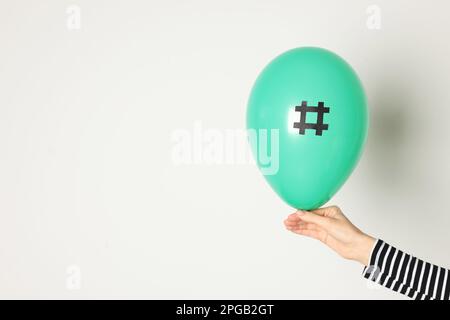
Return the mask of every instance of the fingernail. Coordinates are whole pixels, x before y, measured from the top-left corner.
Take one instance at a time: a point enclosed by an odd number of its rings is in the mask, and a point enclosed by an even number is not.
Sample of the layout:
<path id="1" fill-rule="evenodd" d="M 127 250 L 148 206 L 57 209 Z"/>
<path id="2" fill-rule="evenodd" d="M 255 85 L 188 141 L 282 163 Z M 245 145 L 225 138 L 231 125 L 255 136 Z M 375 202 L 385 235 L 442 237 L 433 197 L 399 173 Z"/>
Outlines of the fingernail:
<path id="1" fill-rule="evenodd" d="M 300 215 L 300 216 L 305 214 L 305 212 L 301 210 L 298 210 L 297 214 Z"/>

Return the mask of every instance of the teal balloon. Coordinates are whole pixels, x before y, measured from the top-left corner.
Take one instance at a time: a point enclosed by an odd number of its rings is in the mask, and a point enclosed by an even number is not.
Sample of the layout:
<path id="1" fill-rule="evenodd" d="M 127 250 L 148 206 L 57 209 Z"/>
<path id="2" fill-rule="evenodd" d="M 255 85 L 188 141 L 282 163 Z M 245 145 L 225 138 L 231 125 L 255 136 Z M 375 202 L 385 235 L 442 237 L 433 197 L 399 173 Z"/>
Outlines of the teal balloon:
<path id="1" fill-rule="evenodd" d="M 310 210 L 320 207 L 330 199 L 344 183 L 355 167 L 360 157 L 366 140 L 368 123 L 368 115 L 366 99 L 362 85 L 356 74 L 348 63 L 334 53 L 324 49 L 311 47 L 305 47 L 291 50 L 279 55 L 265 67 L 258 77 L 251 91 L 247 111 L 247 125 L 250 145 L 258 166 L 273 189 L 286 203 L 297 209 Z"/>

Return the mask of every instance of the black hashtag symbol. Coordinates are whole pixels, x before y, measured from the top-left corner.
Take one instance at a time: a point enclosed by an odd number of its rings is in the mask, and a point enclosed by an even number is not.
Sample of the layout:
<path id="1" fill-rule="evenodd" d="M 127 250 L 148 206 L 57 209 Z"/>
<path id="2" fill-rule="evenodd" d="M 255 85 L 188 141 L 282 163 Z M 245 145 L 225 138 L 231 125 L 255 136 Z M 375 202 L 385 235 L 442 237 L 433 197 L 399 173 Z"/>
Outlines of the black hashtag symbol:
<path id="1" fill-rule="evenodd" d="M 306 101 L 302 101 L 301 105 L 295 107 L 295 111 L 300 113 L 300 122 L 294 122 L 294 128 L 299 128 L 299 134 L 304 135 L 306 129 L 316 129 L 315 135 L 321 136 L 323 130 L 328 130 L 328 124 L 323 124 L 323 117 L 324 113 L 329 113 L 329 108 L 324 106 L 324 102 L 319 102 L 317 107 L 315 106 L 308 106 Z M 306 123 L 306 116 L 308 112 L 317 112 L 317 118 L 316 123 Z"/>

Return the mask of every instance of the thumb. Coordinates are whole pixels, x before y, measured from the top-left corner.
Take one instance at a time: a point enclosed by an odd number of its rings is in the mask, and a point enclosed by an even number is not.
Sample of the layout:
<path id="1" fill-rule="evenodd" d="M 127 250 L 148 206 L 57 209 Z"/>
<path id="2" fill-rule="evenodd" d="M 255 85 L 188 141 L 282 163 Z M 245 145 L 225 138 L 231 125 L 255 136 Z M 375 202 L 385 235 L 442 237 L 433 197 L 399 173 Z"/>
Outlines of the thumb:
<path id="1" fill-rule="evenodd" d="M 309 223 L 313 223 L 321 227 L 326 230 L 328 229 L 331 221 L 330 220 L 331 218 L 323 216 L 320 215 L 309 211 L 298 210 L 296 214 L 301 220 Z"/>

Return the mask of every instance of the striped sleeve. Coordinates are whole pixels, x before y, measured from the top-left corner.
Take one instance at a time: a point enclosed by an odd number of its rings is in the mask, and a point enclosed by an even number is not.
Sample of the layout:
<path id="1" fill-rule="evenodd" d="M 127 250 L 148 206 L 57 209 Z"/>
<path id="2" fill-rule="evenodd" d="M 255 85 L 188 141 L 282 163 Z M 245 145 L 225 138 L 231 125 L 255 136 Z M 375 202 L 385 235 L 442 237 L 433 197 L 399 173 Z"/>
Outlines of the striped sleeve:
<path id="1" fill-rule="evenodd" d="M 450 281 L 449 270 L 429 263 L 403 252 L 388 244 L 382 240 L 378 239 L 375 244 L 370 257 L 369 266 L 364 267 L 363 276 L 366 278 L 392 290 L 405 295 L 413 299 L 422 300 L 450 300 Z"/>

